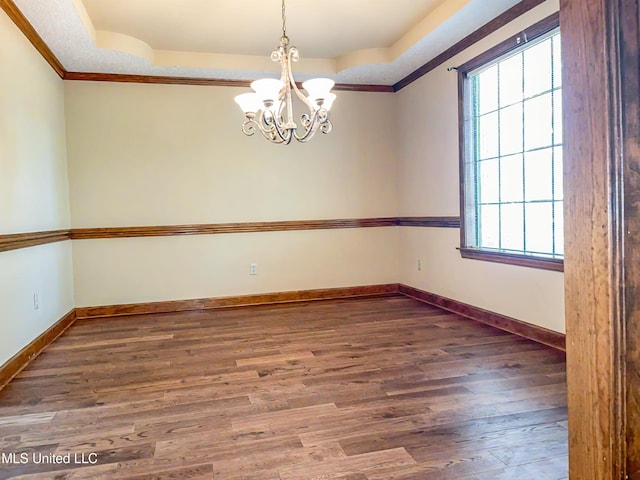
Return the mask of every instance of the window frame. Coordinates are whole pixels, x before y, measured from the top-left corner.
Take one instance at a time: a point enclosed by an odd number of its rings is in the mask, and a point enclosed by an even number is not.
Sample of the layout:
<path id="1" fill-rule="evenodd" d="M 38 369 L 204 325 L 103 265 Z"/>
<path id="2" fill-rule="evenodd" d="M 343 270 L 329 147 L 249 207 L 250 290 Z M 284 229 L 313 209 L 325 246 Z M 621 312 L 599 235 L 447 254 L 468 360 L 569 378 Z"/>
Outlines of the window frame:
<path id="1" fill-rule="evenodd" d="M 458 78 L 458 115 L 459 137 L 459 178 L 460 200 L 460 245 L 459 250 L 462 258 L 473 259 L 564 272 L 564 259 L 485 249 L 467 245 L 467 217 L 471 214 L 475 216 L 475 212 L 467 212 L 466 192 L 465 165 L 469 147 L 467 142 L 468 130 L 466 117 L 468 74 L 523 46 L 523 39 L 525 44 L 541 37 L 560 27 L 559 13 L 555 13 L 482 53 L 457 68 Z"/>

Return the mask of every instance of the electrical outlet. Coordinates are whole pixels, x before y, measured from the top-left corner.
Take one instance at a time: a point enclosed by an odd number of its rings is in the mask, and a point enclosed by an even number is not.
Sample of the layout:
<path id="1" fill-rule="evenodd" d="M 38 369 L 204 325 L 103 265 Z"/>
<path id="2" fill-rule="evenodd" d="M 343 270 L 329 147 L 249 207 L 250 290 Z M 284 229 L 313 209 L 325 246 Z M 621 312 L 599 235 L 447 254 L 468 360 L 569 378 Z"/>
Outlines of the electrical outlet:
<path id="1" fill-rule="evenodd" d="M 250 275 L 257 275 L 257 264 L 255 263 L 251 263 L 250 266 Z"/>
<path id="2" fill-rule="evenodd" d="M 33 297 L 33 308 L 34 310 L 38 310 L 39 308 L 39 302 L 38 293 L 36 292 L 34 292 Z"/>
<path id="3" fill-rule="evenodd" d="M 418 259 L 417 264 L 417 269 L 418 271 L 422 271 L 422 260 L 420 259 Z"/>

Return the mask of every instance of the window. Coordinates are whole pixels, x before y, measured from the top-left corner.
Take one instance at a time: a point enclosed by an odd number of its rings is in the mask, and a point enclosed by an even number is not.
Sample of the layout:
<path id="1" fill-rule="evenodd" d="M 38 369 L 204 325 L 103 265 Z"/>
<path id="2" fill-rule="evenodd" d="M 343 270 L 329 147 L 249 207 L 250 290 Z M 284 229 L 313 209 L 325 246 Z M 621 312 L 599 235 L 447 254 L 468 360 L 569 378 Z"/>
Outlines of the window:
<path id="1" fill-rule="evenodd" d="M 459 68 L 461 161 L 461 253 L 463 257 L 558 270 L 563 268 L 563 227 L 561 58 L 558 16 L 554 15 L 476 58 Z"/>

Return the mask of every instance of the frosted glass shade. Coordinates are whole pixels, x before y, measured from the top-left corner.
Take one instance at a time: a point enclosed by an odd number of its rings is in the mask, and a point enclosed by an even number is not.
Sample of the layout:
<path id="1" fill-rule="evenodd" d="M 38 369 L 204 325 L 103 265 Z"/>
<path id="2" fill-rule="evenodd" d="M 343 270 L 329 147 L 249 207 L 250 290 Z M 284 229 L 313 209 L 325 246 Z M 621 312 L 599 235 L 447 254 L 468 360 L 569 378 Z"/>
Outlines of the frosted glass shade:
<path id="1" fill-rule="evenodd" d="M 328 93 L 326 97 L 322 100 L 322 104 L 321 106 L 327 110 L 328 111 L 330 110 L 336 98 L 336 95 L 332 93 Z M 314 106 L 317 111 L 321 107 L 318 104 L 318 99 L 314 99 L 310 98 L 309 99 Z"/>
<path id="2" fill-rule="evenodd" d="M 279 99 L 279 95 L 284 85 L 281 80 L 266 78 L 268 79 L 263 79 L 257 80 L 251 83 L 251 87 L 256 93 L 259 99 L 263 102 L 275 102 Z"/>
<path id="3" fill-rule="evenodd" d="M 234 100 L 240 107 L 244 113 L 254 113 L 262 108 L 262 103 L 256 93 L 245 93 L 247 94 L 242 94 L 235 97 Z"/>
<path id="4" fill-rule="evenodd" d="M 313 100 L 322 99 L 326 99 L 329 94 L 335 83 L 334 81 L 326 78 L 316 78 L 303 82 L 302 87 L 307 91 L 309 98 Z"/>

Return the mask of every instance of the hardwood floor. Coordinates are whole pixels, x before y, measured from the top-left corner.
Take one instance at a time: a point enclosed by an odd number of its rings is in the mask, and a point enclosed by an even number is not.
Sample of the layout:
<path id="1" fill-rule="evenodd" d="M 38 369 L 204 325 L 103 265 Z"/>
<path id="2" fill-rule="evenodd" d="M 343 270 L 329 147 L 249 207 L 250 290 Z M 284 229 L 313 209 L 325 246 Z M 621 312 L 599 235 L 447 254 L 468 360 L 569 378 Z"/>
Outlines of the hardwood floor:
<path id="1" fill-rule="evenodd" d="M 335 480 L 552 480 L 567 479 L 567 445 L 565 357 L 563 353 L 401 296 L 393 296 L 211 311 L 125 317 L 77 322 L 0 393 L 0 478 L 50 479 Z M 33 463 L 59 454 L 61 463 Z M 16 452 L 15 464 L 7 455 Z M 21 465 L 21 452 L 29 461 Z"/>

